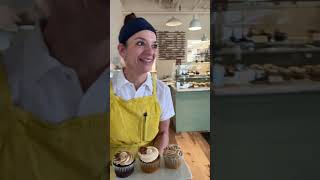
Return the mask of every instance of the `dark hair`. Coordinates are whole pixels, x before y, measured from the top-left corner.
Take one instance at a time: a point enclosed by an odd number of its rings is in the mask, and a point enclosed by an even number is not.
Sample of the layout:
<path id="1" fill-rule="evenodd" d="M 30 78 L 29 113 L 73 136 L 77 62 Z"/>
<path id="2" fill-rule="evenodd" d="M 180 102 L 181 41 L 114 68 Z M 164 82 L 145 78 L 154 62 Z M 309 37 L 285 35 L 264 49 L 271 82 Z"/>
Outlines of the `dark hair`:
<path id="1" fill-rule="evenodd" d="M 152 25 L 142 17 L 135 17 L 137 16 L 133 13 L 126 15 L 124 20 L 124 24 L 121 29 L 118 37 L 119 43 L 126 45 L 126 41 L 134 34 L 142 30 L 148 30 L 154 32 L 156 35 L 156 31 Z"/>
<path id="2" fill-rule="evenodd" d="M 128 23 L 130 21 L 136 19 L 136 15 L 133 13 L 126 15 L 124 21 L 124 25 Z"/>

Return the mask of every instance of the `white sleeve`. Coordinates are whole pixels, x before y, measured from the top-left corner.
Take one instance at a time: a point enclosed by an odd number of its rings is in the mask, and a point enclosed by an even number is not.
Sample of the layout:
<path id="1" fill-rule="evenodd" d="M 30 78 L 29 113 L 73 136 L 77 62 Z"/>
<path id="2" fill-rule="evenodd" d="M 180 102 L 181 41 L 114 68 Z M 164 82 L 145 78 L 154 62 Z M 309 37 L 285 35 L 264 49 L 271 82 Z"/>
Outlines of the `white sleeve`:
<path id="1" fill-rule="evenodd" d="M 163 93 L 161 93 L 161 97 L 160 97 L 159 101 L 161 108 L 161 112 L 160 121 L 168 120 L 169 119 L 175 115 L 173 104 L 170 88 L 166 85 L 163 88 Z"/>

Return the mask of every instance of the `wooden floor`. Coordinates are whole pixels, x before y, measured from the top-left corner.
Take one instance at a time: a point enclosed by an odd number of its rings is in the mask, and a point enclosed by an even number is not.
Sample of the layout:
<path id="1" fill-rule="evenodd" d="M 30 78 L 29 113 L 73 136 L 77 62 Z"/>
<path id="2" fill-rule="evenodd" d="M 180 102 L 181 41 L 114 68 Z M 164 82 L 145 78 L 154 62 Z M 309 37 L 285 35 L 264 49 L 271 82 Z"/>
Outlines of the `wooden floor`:
<path id="1" fill-rule="evenodd" d="M 171 128 L 170 133 L 170 143 L 176 143 L 180 145 L 184 151 L 185 159 L 192 172 L 192 176 L 193 176 L 192 180 L 210 180 L 210 146 L 200 133 L 196 132 L 190 132 L 176 133 Z"/>

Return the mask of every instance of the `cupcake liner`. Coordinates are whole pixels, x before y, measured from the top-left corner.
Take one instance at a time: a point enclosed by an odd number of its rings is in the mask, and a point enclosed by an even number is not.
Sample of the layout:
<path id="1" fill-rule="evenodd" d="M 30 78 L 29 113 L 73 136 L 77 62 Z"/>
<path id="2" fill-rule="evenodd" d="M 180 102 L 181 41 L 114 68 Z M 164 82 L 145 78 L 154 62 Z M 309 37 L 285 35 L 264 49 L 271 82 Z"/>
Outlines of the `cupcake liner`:
<path id="1" fill-rule="evenodd" d="M 178 169 L 180 167 L 181 163 L 183 157 L 182 156 L 174 157 L 168 157 L 164 156 L 163 159 L 164 159 L 165 167 L 166 167 L 170 169 Z"/>
<path id="2" fill-rule="evenodd" d="M 158 158 L 152 162 L 148 163 L 146 163 L 141 160 L 140 161 L 140 166 L 142 171 L 146 173 L 152 173 L 159 169 L 160 167 L 160 156 L 158 156 Z"/>
<path id="3" fill-rule="evenodd" d="M 116 176 L 120 178 L 124 178 L 130 176 L 134 171 L 134 165 L 135 161 L 133 161 L 130 165 L 124 166 L 118 166 L 114 164 L 113 165 Z"/>

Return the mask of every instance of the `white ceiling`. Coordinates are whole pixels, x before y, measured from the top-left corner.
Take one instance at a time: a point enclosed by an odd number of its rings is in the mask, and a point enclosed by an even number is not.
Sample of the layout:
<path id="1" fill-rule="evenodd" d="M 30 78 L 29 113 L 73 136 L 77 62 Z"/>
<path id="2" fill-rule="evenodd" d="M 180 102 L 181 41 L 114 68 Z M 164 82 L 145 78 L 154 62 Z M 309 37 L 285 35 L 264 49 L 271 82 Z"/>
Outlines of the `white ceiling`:
<path id="1" fill-rule="evenodd" d="M 146 18 L 157 30 L 162 31 L 182 31 L 186 32 L 186 39 L 191 40 L 200 40 L 204 33 L 210 39 L 210 0 L 120 0 L 122 8 L 123 16 L 133 11 L 137 16 Z M 198 31 L 189 31 L 188 28 L 194 14 L 199 19 L 201 23 L 202 29 Z M 182 22 L 182 25 L 175 27 L 169 27 L 164 24 L 168 21 L 173 15 Z M 179 5 L 181 5 L 181 11 L 179 11 Z M 122 18 L 120 21 L 122 22 Z"/>
<path id="2" fill-rule="evenodd" d="M 124 11 L 137 11 L 141 12 L 146 11 L 150 12 L 169 11 L 179 11 L 179 7 L 181 7 L 181 11 L 210 11 L 210 0 L 133 0 L 120 0 L 122 4 Z"/>

